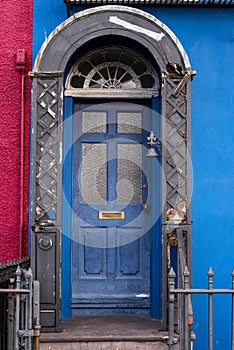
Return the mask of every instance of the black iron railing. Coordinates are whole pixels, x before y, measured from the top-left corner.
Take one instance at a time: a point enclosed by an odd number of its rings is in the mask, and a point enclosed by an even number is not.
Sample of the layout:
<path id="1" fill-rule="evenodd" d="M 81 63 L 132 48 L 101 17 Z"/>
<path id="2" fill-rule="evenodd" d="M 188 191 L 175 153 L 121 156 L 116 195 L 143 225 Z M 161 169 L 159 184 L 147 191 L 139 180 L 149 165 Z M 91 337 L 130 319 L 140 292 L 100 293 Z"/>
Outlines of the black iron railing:
<path id="1" fill-rule="evenodd" d="M 14 278 L 15 277 L 15 273 L 18 266 L 23 269 L 29 269 L 30 265 L 30 258 L 28 257 L 23 257 L 22 259 L 18 260 L 3 262 L 5 263 L 0 262 L 0 286 L 4 283 L 9 281 L 10 278 Z"/>
<path id="2" fill-rule="evenodd" d="M 187 267 L 190 263 L 190 254 L 188 251 L 188 246 L 187 242 L 188 231 L 181 225 L 176 225 L 168 235 L 168 239 L 167 254 L 169 275 L 168 280 L 168 291 L 167 295 L 168 299 L 168 323 L 169 333 L 168 344 L 170 349 L 179 342 L 180 350 L 189 350 L 191 342 L 192 334 L 193 312 L 191 295 L 173 294 L 170 290 L 189 288 L 191 287 L 190 277 L 190 273 Z M 187 318 L 184 317 L 185 308 L 186 312 Z"/>
<path id="3" fill-rule="evenodd" d="M 206 294 L 208 297 L 208 327 L 207 325 L 208 333 L 208 350 L 213 350 L 213 296 L 219 294 L 228 294 L 232 296 L 231 309 L 231 318 L 230 322 L 231 336 L 230 350 L 234 350 L 234 268 L 231 274 L 232 278 L 232 289 L 213 289 L 213 283 L 214 273 L 211 267 L 207 273 L 208 279 L 208 289 L 196 289 L 190 287 L 189 276 L 189 272 L 186 266 L 183 275 L 183 288 L 175 288 L 176 282 L 176 275 L 172 267 L 168 275 L 169 290 L 169 330 L 168 339 L 169 349 L 173 350 L 175 344 L 179 343 L 179 350 L 190 350 L 192 346 L 193 335 L 190 322 L 189 321 L 191 317 L 191 311 L 190 306 L 191 296 L 195 294 Z M 180 305 L 181 318 L 180 322 L 184 323 L 184 327 L 183 331 L 179 331 L 175 325 L 175 317 L 176 301 L 179 297 L 183 299 L 183 304 Z"/>
<path id="4" fill-rule="evenodd" d="M 40 320 L 39 322 L 39 307 L 40 303 L 39 294 L 39 282 L 33 280 L 32 271 L 29 266 L 30 263 L 29 258 L 25 258 L 19 261 L 9 262 L 0 265 L 0 350 L 38 350 L 39 348 Z"/>
<path id="5" fill-rule="evenodd" d="M 7 293 L 0 293 L 0 350 L 6 350 L 7 348 L 8 339 L 11 335 L 11 327 L 12 323 L 11 320 L 12 316 L 9 312 L 9 305 L 12 301 L 12 297 Z M 2 263 L 0 261 L 0 289 L 4 289 L 13 288 L 15 273 L 18 265 L 19 266 L 24 269 L 28 269 L 30 265 L 30 261 L 29 257 L 24 257 L 23 259 L 15 261 L 9 261 Z"/>

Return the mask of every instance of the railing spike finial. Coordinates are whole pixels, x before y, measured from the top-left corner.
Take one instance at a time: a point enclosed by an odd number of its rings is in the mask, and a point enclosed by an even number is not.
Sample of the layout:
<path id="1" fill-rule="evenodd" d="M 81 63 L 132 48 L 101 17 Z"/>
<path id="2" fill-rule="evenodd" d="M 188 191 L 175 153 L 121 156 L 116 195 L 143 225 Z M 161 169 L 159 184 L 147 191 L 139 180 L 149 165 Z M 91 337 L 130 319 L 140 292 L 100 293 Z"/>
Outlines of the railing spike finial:
<path id="1" fill-rule="evenodd" d="M 22 272 L 20 267 L 18 264 L 16 271 L 15 275 L 16 273 L 16 276 L 21 276 Z"/>
<path id="2" fill-rule="evenodd" d="M 210 267 L 207 274 L 208 278 L 208 288 L 211 289 L 213 288 L 213 281 L 214 273 L 212 267 Z"/>
<path id="3" fill-rule="evenodd" d="M 184 276 L 186 276 L 186 277 L 190 275 L 190 273 L 188 267 L 189 266 L 185 266 L 184 272 Z"/>
<path id="4" fill-rule="evenodd" d="M 31 266 L 26 272 L 25 276 L 26 275 L 28 277 L 32 277 L 32 271 Z"/>
<path id="5" fill-rule="evenodd" d="M 210 276 L 211 278 L 215 275 L 214 274 L 212 267 L 210 265 L 210 267 L 207 274 L 209 278 Z"/>
<path id="6" fill-rule="evenodd" d="M 171 267 L 168 275 L 169 278 L 175 278 L 176 276 L 175 272 L 173 268 L 174 267 Z"/>

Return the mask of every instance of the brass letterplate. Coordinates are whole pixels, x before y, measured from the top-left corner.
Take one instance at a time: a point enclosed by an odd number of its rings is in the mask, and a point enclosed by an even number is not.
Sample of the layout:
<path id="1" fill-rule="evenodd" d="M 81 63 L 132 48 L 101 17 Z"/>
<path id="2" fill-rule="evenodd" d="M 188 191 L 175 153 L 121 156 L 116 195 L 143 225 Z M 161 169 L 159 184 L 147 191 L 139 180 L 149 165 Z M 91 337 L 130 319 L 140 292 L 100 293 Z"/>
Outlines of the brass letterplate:
<path id="1" fill-rule="evenodd" d="M 125 213 L 123 212 L 110 211 L 104 212 L 105 211 L 100 211 L 99 214 L 99 219 L 104 220 L 124 220 L 125 216 Z"/>

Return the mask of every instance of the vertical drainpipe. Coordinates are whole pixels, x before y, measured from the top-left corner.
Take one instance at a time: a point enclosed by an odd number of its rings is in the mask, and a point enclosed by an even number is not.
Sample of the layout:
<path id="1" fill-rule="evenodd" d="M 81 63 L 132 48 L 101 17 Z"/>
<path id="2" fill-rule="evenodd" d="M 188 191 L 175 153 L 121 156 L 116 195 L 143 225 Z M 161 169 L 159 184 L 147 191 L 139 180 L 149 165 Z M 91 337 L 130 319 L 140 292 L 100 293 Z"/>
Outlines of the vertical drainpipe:
<path id="1" fill-rule="evenodd" d="M 24 49 L 19 49 L 16 54 L 16 70 L 21 73 L 21 116 L 20 121 L 21 125 L 20 140 L 20 221 L 19 219 L 20 224 L 19 243 L 19 258 L 21 258 L 23 254 L 23 233 L 24 211 L 24 141 L 25 107 L 25 80 L 26 58 L 26 50 Z"/>

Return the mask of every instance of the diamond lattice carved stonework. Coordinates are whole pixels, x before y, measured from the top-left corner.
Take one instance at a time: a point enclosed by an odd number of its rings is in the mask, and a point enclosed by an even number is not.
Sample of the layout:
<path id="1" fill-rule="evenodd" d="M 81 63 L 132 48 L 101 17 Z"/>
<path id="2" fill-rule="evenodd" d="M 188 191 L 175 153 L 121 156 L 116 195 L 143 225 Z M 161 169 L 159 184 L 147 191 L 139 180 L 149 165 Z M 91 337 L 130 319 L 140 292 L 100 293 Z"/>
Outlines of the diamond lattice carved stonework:
<path id="1" fill-rule="evenodd" d="M 37 222 L 48 222 L 56 219 L 57 207 L 57 184 L 58 152 L 58 125 L 59 119 L 58 108 L 59 92 L 58 79 L 54 78 L 55 79 L 38 79 L 37 117 L 36 148 L 37 152 L 36 167 L 36 208 L 35 213 Z"/>

